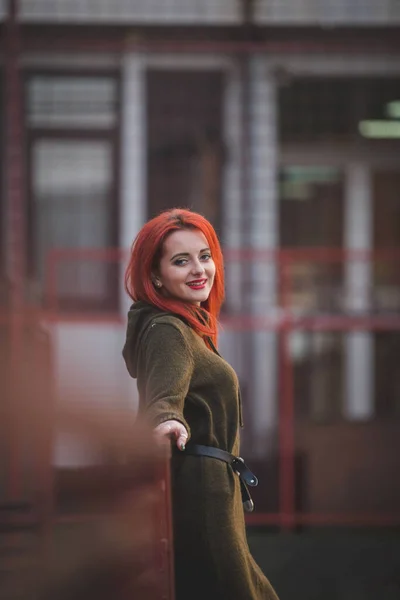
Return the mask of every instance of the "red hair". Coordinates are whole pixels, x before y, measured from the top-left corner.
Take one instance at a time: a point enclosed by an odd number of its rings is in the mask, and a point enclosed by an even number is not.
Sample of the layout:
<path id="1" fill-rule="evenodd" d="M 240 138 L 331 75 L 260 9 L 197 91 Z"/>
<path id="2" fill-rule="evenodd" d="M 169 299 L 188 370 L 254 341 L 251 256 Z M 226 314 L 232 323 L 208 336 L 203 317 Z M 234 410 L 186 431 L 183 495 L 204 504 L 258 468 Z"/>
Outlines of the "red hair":
<path id="1" fill-rule="evenodd" d="M 125 274 L 125 288 L 129 296 L 135 301 L 143 301 L 153 305 L 166 312 L 171 312 L 183 317 L 198 334 L 210 338 L 216 346 L 217 340 L 217 320 L 224 297 L 224 272 L 223 257 L 219 241 L 215 231 L 209 221 L 199 214 L 186 209 L 179 209 L 175 208 L 164 212 L 146 223 L 140 231 L 133 243 L 129 262 Z M 179 229 L 197 229 L 206 237 L 216 269 L 214 281 L 210 294 L 207 300 L 201 304 L 201 310 L 197 307 L 176 299 L 164 297 L 156 289 L 153 284 L 151 275 L 157 270 L 163 249 L 163 245 L 168 235 Z"/>

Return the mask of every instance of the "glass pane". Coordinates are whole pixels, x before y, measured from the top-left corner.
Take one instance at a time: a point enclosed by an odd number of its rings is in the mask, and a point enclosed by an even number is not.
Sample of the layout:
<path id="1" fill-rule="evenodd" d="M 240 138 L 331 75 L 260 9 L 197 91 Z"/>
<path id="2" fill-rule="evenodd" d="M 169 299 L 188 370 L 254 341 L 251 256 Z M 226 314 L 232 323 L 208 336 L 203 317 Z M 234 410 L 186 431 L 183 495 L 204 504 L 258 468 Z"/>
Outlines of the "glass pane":
<path id="1" fill-rule="evenodd" d="M 344 191 L 343 174 L 338 168 L 327 166 L 293 166 L 282 167 L 279 178 L 280 242 L 282 248 L 304 249 L 319 248 L 342 248 L 343 222 L 343 203 Z M 292 307 L 307 312 L 339 310 L 342 294 L 342 264 L 338 263 L 320 262 L 310 259 L 301 261 L 297 260 L 291 264 L 287 273 L 290 284 L 290 296 L 289 301 Z"/>
<path id="2" fill-rule="evenodd" d="M 400 417 L 400 371 L 398 367 L 398 363 L 400 350 L 400 332 L 378 332 L 374 334 L 375 368 L 375 406 L 377 415 L 385 417 Z"/>
<path id="3" fill-rule="evenodd" d="M 289 348 L 294 368 L 294 379 L 293 383 L 295 402 L 295 413 L 298 418 L 305 418 L 320 422 L 341 418 L 342 404 L 343 374 L 343 357 L 344 335 L 330 332 L 316 332 L 304 330 L 294 331 L 290 336 Z"/>
<path id="4" fill-rule="evenodd" d="M 390 256 L 390 252 L 400 249 L 400 173 L 396 171 L 380 171 L 373 174 L 374 210 L 374 246 L 377 251 L 388 250 L 389 254 L 384 260 L 376 260 L 374 274 L 374 308 L 379 311 L 400 311 L 400 262 L 398 256 Z"/>
<path id="5" fill-rule="evenodd" d="M 400 246 L 400 175 L 398 171 L 390 170 L 383 170 L 373 173 L 374 213 L 374 246 L 377 252 L 382 251 L 388 251 L 388 255 L 383 259 L 375 260 L 374 271 L 374 310 L 384 314 L 400 314 L 400 262 L 398 253 Z M 400 332 L 392 332 L 378 332 L 374 334 L 375 344 L 375 405 L 378 416 L 400 417 L 400 371 L 398 367 L 398 360 L 400 348 Z M 397 255 L 390 256 L 391 251 L 397 252 Z"/>
<path id="6" fill-rule="evenodd" d="M 104 248 L 112 244 L 112 234 L 110 226 L 110 194 L 112 186 L 112 148 L 108 142 L 98 141 L 41 140 L 35 143 L 33 154 L 33 179 L 35 226 L 34 238 L 37 269 L 40 279 L 44 281 L 46 257 L 50 248 Z M 107 295 L 107 266 L 101 263 L 92 261 L 88 262 L 69 260 L 60 263 L 57 282 L 58 293 L 64 298 L 82 296 L 86 299 L 97 299 Z"/>
<path id="7" fill-rule="evenodd" d="M 117 91 L 115 79 L 103 77 L 94 78 L 90 77 L 56 77 L 40 75 L 31 79 L 28 84 L 28 122 L 30 126 L 38 127 L 77 128 L 85 129 L 114 126 L 116 122 L 116 113 Z"/>
<path id="8" fill-rule="evenodd" d="M 279 134 L 282 142 L 320 141 L 326 143 L 345 141 L 360 141 L 364 138 L 382 138 L 380 132 L 387 129 L 392 121 L 396 119 L 396 104 L 400 96 L 400 78 L 372 77 L 368 78 L 360 77 L 355 78 L 343 77 L 318 78 L 314 77 L 301 77 L 292 79 L 281 87 L 279 93 Z M 394 138 L 393 131 L 388 137 Z"/>
<path id="9" fill-rule="evenodd" d="M 280 240 L 283 249 L 316 251 L 310 257 L 300 260 L 296 257 L 285 269 L 286 293 L 280 300 L 298 315 L 316 316 L 320 314 L 335 313 L 342 310 L 343 288 L 343 265 L 341 261 L 333 262 L 319 260 L 320 248 L 341 248 L 343 231 L 344 177 L 341 170 L 331 166 L 294 165 L 281 168 L 279 180 Z M 326 332 L 314 332 L 301 330 L 291 333 L 289 346 L 294 368 L 294 391 L 296 416 L 321 422 L 340 418 L 342 403 L 343 375 L 343 335 Z"/>
<path id="10" fill-rule="evenodd" d="M 161 24 L 165 25 L 190 24 L 230 24 L 239 23 L 241 19 L 240 3 L 233 0 L 115 0 L 20 0 L 20 10 L 24 20 L 32 20 L 64 22 L 101 22 L 130 24 Z"/>
<path id="11" fill-rule="evenodd" d="M 164 71 L 150 70 L 147 75 L 147 98 L 148 152 L 147 173 L 149 216 L 154 216 L 162 210 L 176 206 L 186 206 L 206 216 L 221 234 L 221 200 L 223 167 L 225 150 L 222 135 L 222 106 L 223 78 L 222 73 L 214 71 Z"/>

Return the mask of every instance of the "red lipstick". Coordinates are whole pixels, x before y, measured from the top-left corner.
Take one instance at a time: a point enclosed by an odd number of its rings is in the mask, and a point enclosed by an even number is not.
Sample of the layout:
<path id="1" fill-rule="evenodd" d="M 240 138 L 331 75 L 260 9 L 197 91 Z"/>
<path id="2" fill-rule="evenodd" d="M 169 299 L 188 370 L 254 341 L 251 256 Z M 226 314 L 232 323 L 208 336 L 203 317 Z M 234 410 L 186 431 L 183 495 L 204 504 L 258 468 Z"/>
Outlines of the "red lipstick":
<path id="1" fill-rule="evenodd" d="M 201 290 L 205 288 L 207 281 L 207 279 L 196 279 L 198 280 L 193 280 L 187 283 L 186 285 L 188 285 L 191 289 L 196 290 Z"/>

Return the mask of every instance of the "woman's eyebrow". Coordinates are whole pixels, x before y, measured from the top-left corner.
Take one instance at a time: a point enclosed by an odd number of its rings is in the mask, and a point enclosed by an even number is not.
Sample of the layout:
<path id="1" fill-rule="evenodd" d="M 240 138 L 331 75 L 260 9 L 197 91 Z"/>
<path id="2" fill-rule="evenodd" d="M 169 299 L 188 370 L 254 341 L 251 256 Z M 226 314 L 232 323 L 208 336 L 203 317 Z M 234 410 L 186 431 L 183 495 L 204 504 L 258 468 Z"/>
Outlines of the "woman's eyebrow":
<path id="1" fill-rule="evenodd" d="M 170 260 L 172 261 L 173 260 L 178 257 L 183 256 L 188 257 L 186 256 L 190 256 L 190 253 L 186 252 L 181 252 L 172 256 Z M 204 248 L 199 251 L 199 254 L 201 254 L 207 251 L 210 251 L 210 248 Z"/>
<path id="2" fill-rule="evenodd" d="M 171 260 L 171 261 L 180 256 L 189 256 L 189 253 L 187 252 L 182 252 L 178 253 L 172 256 L 170 260 Z"/>

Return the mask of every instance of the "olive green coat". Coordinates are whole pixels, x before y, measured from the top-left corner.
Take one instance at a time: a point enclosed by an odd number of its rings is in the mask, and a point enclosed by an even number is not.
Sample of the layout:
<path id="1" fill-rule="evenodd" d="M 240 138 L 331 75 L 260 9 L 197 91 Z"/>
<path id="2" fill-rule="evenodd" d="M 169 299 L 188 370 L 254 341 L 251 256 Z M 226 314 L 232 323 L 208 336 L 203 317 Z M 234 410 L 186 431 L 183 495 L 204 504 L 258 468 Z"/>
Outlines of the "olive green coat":
<path id="1" fill-rule="evenodd" d="M 192 328 L 179 317 L 161 312 L 152 306 L 138 301 L 130 309 L 126 342 L 123 353 L 130 374 L 137 379 L 140 401 L 140 410 L 155 426 L 169 419 L 175 419 L 185 424 L 192 442 L 215 447 L 239 455 L 239 429 L 241 418 L 240 396 L 237 377 L 231 366 L 215 351 L 210 350 Z M 247 544 L 239 478 L 229 465 L 212 458 L 192 456 L 176 451 L 172 457 L 172 475 L 176 587 L 176 600 L 276 600 L 276 594 L 252 557 Z"/>

